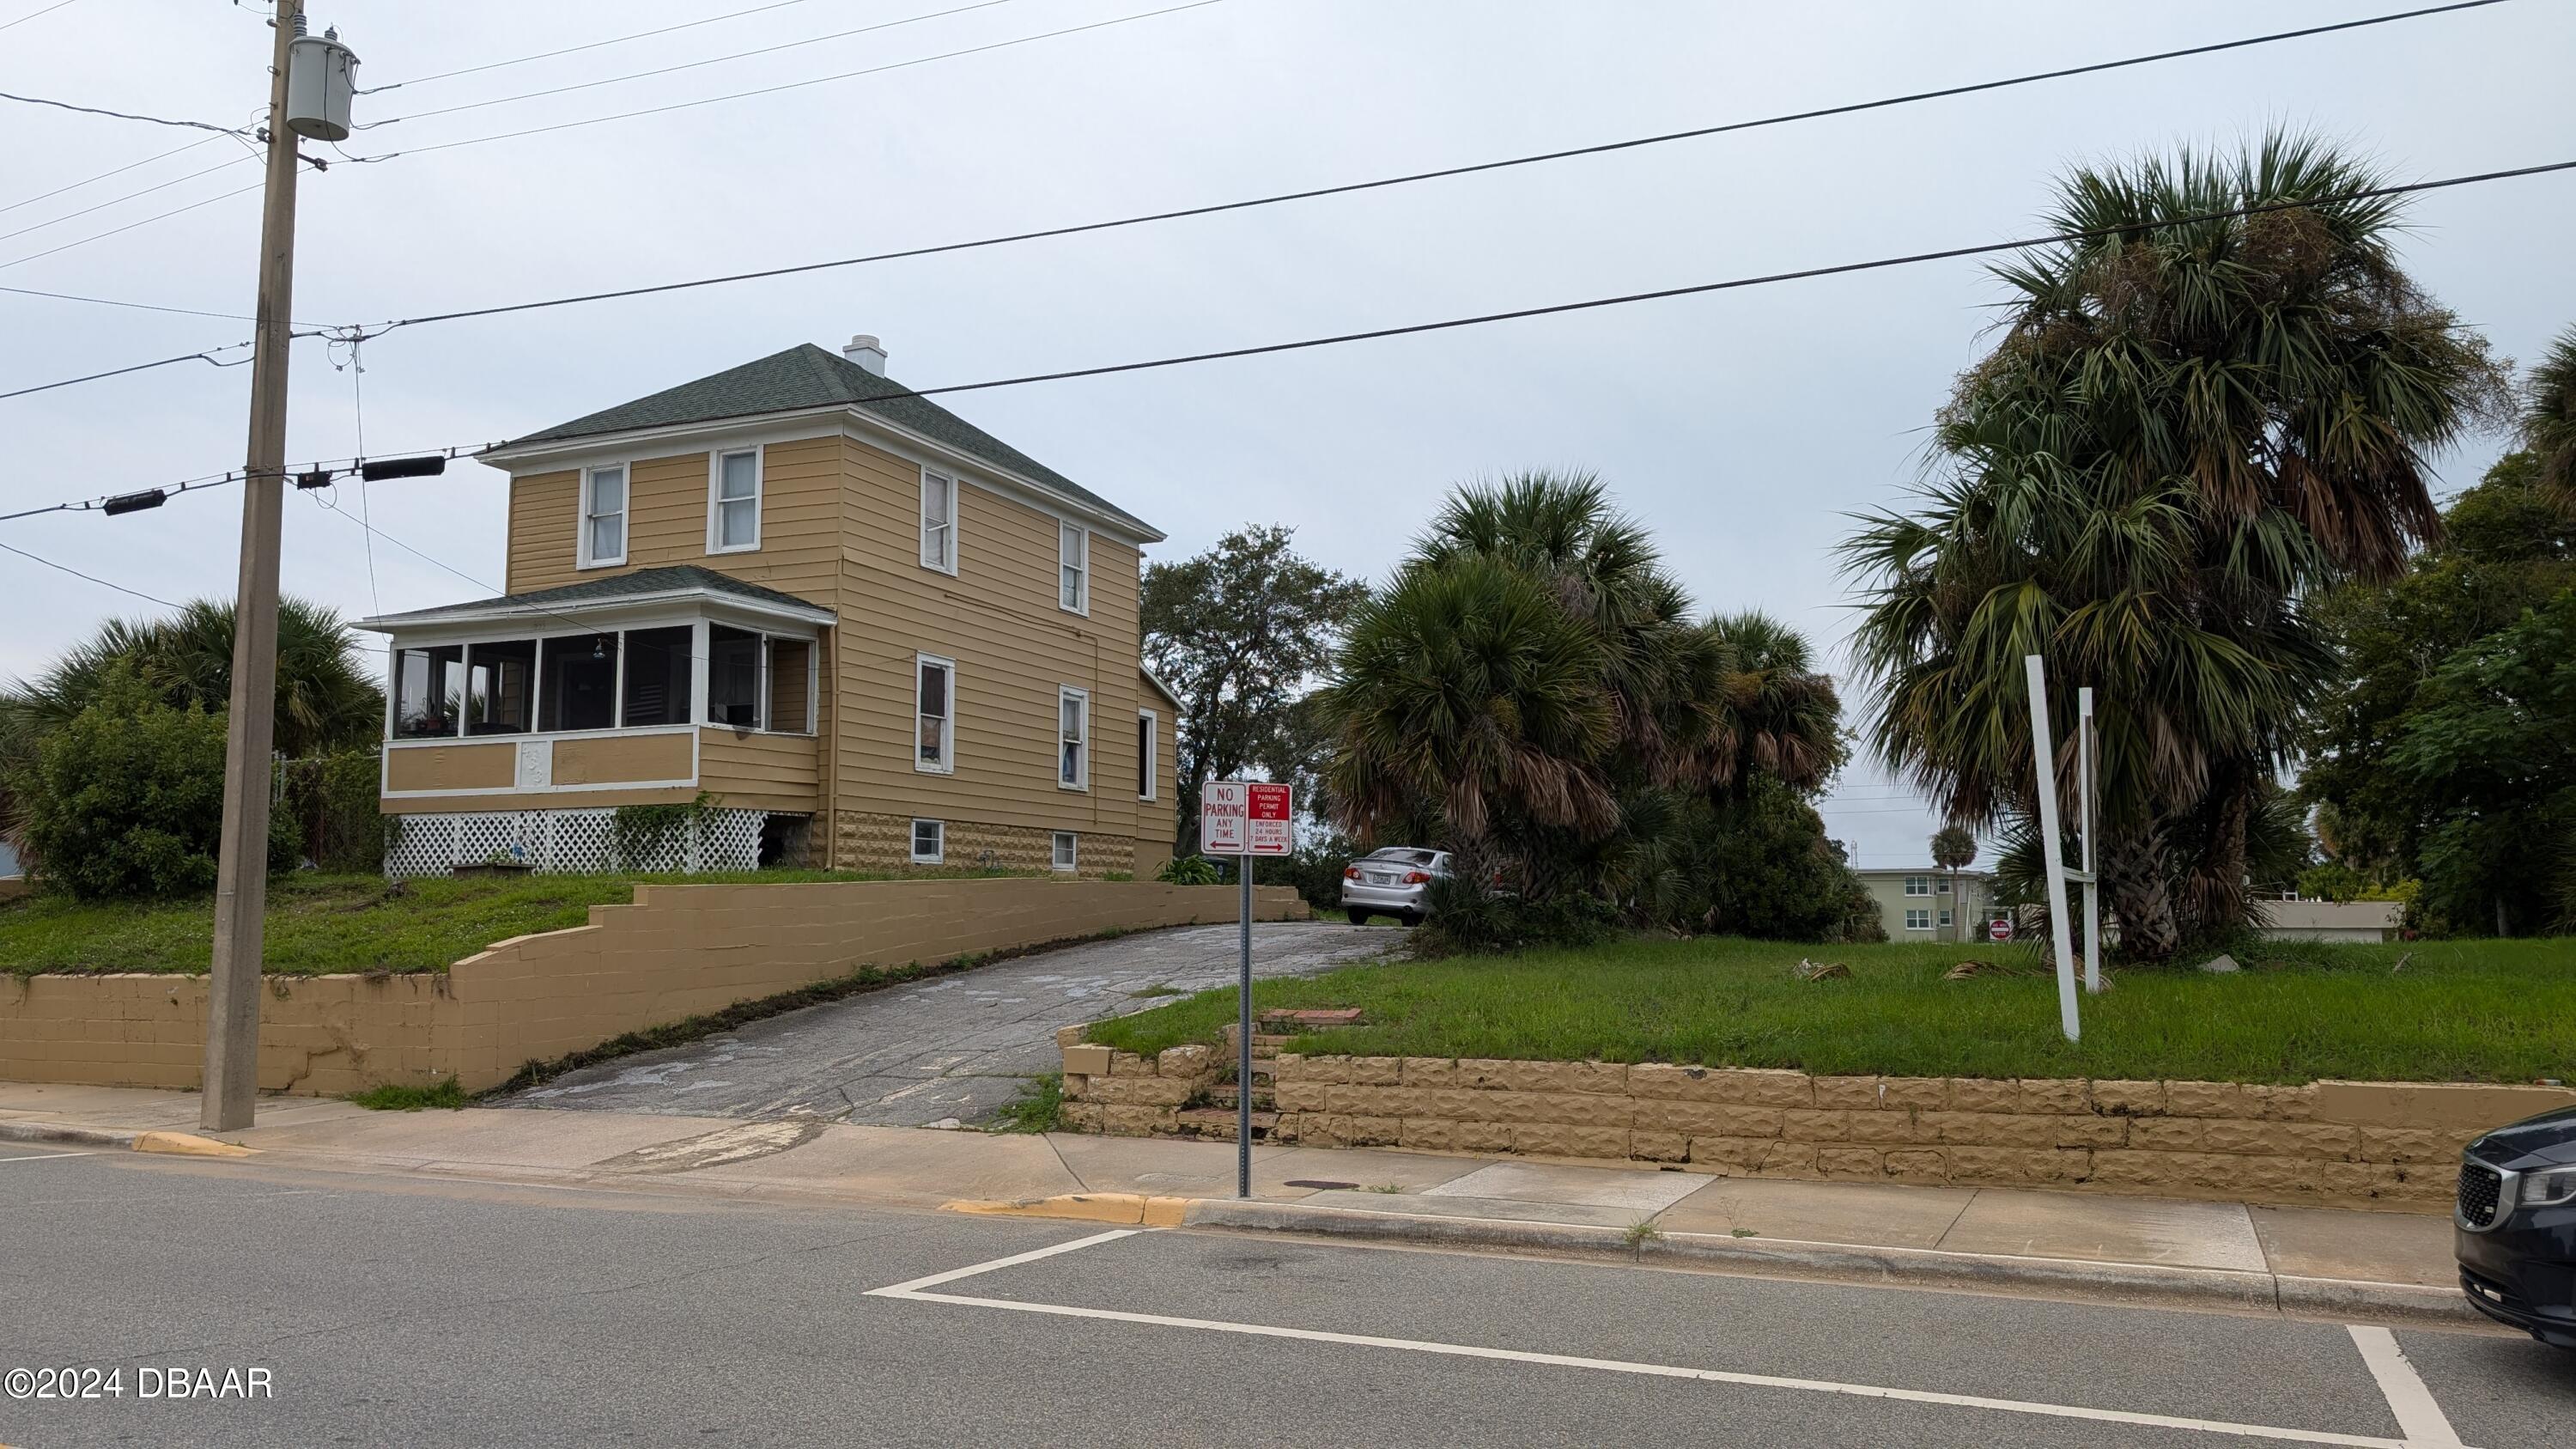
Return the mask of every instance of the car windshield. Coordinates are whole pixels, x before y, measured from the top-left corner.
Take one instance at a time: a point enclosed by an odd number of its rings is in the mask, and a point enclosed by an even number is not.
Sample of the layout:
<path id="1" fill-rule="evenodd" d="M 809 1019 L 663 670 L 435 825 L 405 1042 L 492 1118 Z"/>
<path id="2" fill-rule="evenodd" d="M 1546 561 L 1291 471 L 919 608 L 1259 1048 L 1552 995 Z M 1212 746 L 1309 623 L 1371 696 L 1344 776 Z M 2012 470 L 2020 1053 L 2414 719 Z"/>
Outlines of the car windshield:
<path id="1" fill-rule="evenodd" d="M 1438 860 L 1439 852 L 1423 849 L 1397 847 L 1378 850 L 1366 858 L 1371 861 L 1420 867 L 1429 867 Z"/>

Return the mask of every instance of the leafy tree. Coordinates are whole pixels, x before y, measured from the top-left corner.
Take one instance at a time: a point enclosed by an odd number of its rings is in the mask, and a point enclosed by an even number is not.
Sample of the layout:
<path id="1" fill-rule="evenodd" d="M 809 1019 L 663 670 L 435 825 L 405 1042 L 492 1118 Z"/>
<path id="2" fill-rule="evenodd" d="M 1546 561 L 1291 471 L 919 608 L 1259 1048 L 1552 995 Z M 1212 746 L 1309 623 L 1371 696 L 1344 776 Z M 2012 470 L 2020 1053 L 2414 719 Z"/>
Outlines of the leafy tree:
<path id="1" fill-rule="evenodd" d="M 1211 550 L 1179 562 L 1149 565 L 1142 584 L 1141 619 L 1145 662 L 1182 701 L 1178 720 L 1181 854 L 1194 850 L 1201 790 L 1207 780 L 1229 778 L 1256 764 L 1289 780 L 1313 772 L 1313 734 L 1299 728 L 1296 705 L 1326 663 L 1351 613 L 1367 595 L 1367 585 L 1314 564 L 1292 550 L 1292 529 L 1257 525 L 1226 535 Z"/>
<path id="2" fill-rule="evenodd" d="M 2022 656 L 2047 658 L 2059 718 L 2071 717 L 2078 685 L 2099 696 L 2101 871 L 2126 955 L 2156 961 L 2245 925 L 2257 813 L 2297 744 L 2296 721 L 2332 678 L 2335 659 L 2309 601 L 2338 582 L 2397 577 L 2413 545 L 2439 536 L 2426 458 L 2502 408 L 2504 378 L 2479 339 L 2426 297 L 2396 263 L 2401 200 L 2359 195 L 2384 179 L 2371 167 L 2313 140 L 2274 135 L 2234 159 L 2189 153 L 2076 171 L 2060 184 L 2052 226 L 2080 236 L 1995 271 L 2011 294 L 1999 342 L 1959 383 L 1935 430 L 1936 476 L 1911 512 L 1869 515 L 1845 549 L 1868 591 L 1855 654 L 1882 699 L 1871 742 L 1884 762 L 1932 793 L 1950 820 L 2007 829 L 2037 814 Z M 2058 777 L 2072 790 L 2071 737 L 2062 745 Z M 2253 215 L 2187 220 L 2247 207 L 2285 207 Z"/>
<path id="3" fill-rule="evenodd" d="M 101 673 L 93 702 L 44 739 L 9 781 L 23 810 L 23 830 L 44 880 L 84 899 L 187 895 L 212 888 L 221 834 L 225 721 L 196 703 L 180 709 L 163 702 L 128 664 L 117 663 Z M 272 818 L 271 867 L 291 865 L 296 858 L 296 832 L 282 812 Z"/>
<path id="4" fill-rule="evenodd" d="M 2516 623 L 2454 653 L 2428 680 L 2388 752 L 2389 767 L 2429 806 L 2417 854 L 2422 866 L 2422 904 L 2457 927 L 2492 921 L 2498 936 L 2575 924 L 2568 907 L 2576 902 L 2576 589 L 2569 589 Z"/>
<path id="5" fill-rule="evenodd" d="M 2341 680 L 2309 713 L 2301 794 L 2316 805 L 2318 836 L 2327 853 L 2366 881 L 2388 887 L 2420 873 L 2423 837 L 2451 802 L 2428 794 L 2417 776 L 2391 768 L 2391 754 L 2423 707 L 2430 678 L 2453 655 L 2507 628 L 2576 583 L 2576 512 L 2562 511 L 2547 494 L 2536 456 L 2522 451 L 2505 456 L 2446 509 L 2443 543 L 2417 557 L 2407 576 L 2388 588 L 2350 586 L 2331 593 L 2318 611 L 2342 657 Z M 2484 906 L 2455 925 L 2482 928 L 2493 916 Z"/>

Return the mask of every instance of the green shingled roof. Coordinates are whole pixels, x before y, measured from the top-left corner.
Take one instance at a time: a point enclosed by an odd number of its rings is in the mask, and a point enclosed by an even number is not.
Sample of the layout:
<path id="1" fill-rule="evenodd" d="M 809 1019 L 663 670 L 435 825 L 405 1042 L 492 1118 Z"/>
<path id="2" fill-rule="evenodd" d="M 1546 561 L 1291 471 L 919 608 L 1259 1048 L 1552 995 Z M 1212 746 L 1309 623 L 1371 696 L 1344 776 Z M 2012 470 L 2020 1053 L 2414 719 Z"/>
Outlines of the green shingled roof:
<path id="1" fill-rule="evenodd" d="M 606 602 L 700 588 L 745 599 L 812 610 L 823 607 L 800 597 L 696 565 L 676 565 L 650 568 L 592 579 L 565 586 L 450 605 L 366 621 L 370 624 L 400 623 L 489 610 L 538 609 Z"/>
<path id="2" fill-rule="evenodd" d="M 840 405 L 852 406 L 1084 502 L 1152 534 L 1151 526 L 931 401 L 818 346 L 805 344 L 510 441 L 506 447 Z"/>

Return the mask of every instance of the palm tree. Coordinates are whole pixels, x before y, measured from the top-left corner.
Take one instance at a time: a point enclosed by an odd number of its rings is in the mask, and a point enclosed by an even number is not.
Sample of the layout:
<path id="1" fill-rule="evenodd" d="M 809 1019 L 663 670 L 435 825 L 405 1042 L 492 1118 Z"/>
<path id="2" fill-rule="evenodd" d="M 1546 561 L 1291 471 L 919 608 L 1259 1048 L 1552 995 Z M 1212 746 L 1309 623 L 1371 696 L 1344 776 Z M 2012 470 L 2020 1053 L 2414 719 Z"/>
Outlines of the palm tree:
<path id="1" fill-rule="evenodd" d="M 109 619 L 37 677 L 0 690 L 0 833 L 14 833 L 16 813 L 5 781 L 31 762 L 43 738 L 96 702 L 112 671 L 125 665 L 164 702 L 182 710 L 195 705 L 220 714 L 229 706 L 234 613 L 231 602 L 197 599 L 171 617 L 148 620 Z M 339 614 L 320 604 L 288 596 L 279 603 L 275 748 L 292 758 L 371 747 L 383 736 L 384 700 L 372 670 L 360 666 L 351 630 Z"/>
<path id="2" fill-rule="evenodd" d="M 2395 263 L 2398 200 L 2354 195 L 2382 183 L 2375 171 L 2313 140 L 2274 136 L 2232 161 L 2188 153 L 2077 172 L 2061 184 L 2054 226 L 2081 235 L 1996 272 L 2012 294 L 1996 348 L 1961 379 L 1934 432 L 1935 469 L 1911 514 L 1870 514 L 1844 548 L 1867 585 L 1855 656 L 1881 695 L 1872 745 L 1961 824 L 2008 827 L 2036 814 L 2022 655 L 2045 656 L 2065 715 L 2080 683 L 2099 695 L 2101 867 L 2127 953 L 2154 960 L 2247 919 L 2247 838 L 2267 783 L 2295 749 L 2292 725 L 2335 667 L 2308 601 L 2335 582 L 2392 578 L 2414 546 L 2439 534 L 2425 460 L 2498 406 L 2503 377 L 2479 340 L 2423 294 Z M 2072 790 L 2071 739 L 2061 744 L 2058 779 Z M 2284 205 L 2255 215 L 2209 220 L 2210 213 Z"/>
<path id="3" fill-rule="evenodd" d="M 1543 827 L 1595 840 L 1616 827 L 1619 811 L 1600 763 L 1613 736 L 1612 712 L 1600 684 L 1609 664 L 1597 634 L 1562 609 L 1545 584 L 1527 571 L 1481 557 L 1463 557 L 1438 568 L 1411 568 L 1357 611 L 1321 706 L 1337 737 L 1325 784 L 1345 823 L 1365 839 L 1443 830 L 1476 868 L 1495 864 L 1530 827 Z"/>
<path id="4" fill-rule="evenodd" d="M 1976 837 L 1966 826 L 1950 823 L 1930 837 L 1930 850 L 1933 864 L 1949 874 L 1953 925 L 1953 941 L 1965 941 L 1968 916 L 1960 872 L 1975 860 L 1977 852 Z"/>
<path id="5" fill-rule="evenodd" d="M 2526 444 L 2538 458 L 2542 487 L 2570 512 L 2576 512 L 2576 326 L 2561 334 L 2525 381 L 2522 418 Z"/>

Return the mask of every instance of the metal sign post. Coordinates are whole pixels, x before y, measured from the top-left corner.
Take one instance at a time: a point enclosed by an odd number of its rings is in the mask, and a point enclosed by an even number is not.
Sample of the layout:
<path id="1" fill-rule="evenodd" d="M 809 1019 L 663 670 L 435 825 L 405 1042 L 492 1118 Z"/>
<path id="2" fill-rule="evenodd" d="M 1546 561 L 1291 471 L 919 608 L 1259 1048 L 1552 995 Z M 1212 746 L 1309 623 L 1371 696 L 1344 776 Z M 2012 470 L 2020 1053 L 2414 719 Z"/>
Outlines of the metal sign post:
<path id="1" fill-rule="evenodd" d="M 1206 854 L 1235 854 L 1239 878 L 1239 971 L 1237 1096 L 1238 1198 L 1251 1197 L 1251 1159 L 1254 1014 L 1252 1000 L 1253 861 L 1259 857 L 1293 855 L 1295 847 L 1293 799 L 1289 785 L 1234 781 L 1207 783 L 1202 792 L 1201 843 Z"/>
<path id="2" fill-rule="evenodd" d="M 2037 655 L 2025 656 L 2031 714 L 2038 803 L 2063 1034 L 2070 1042 L 2081 1040 L 2071 932 L 2057 797 L 2055 791 L 2054 763 L 2042 658 Z"/>
<path id="3" fill-rule="evenodd" d="M 2100 960 L 2102 943 L 2095 836 L 2098 813 L 2096 791 L 2098 787 L 2093 689 L 2085 686 L 2078 691 L 2079 732 L 2078 749 L 2080 829 L 2082 868 L 2079 878 L 2083 887 L 2085 928 L 2084 981 L 2086 992 L 2097 995 L 2101 990 Z"/>

